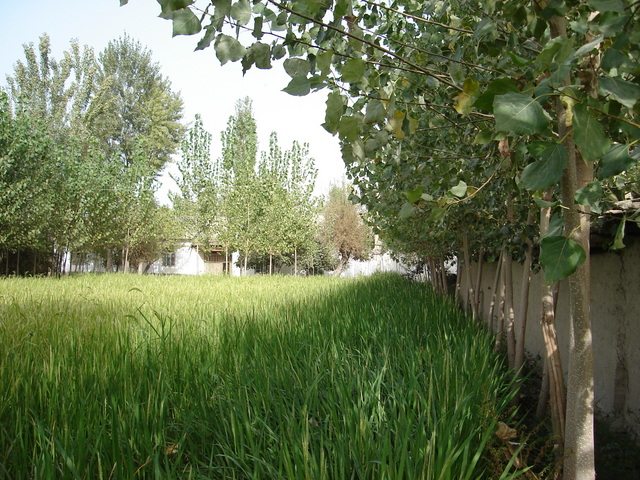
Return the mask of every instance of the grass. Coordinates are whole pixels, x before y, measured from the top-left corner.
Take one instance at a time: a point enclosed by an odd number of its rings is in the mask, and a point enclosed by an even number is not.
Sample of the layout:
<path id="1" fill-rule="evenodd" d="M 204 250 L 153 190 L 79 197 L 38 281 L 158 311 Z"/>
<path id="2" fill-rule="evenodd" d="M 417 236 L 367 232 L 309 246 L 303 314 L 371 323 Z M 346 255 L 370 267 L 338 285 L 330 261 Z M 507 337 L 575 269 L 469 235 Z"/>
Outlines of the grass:
<path id="1" fill-rule="evenodd" d="M 486 454 L 498 421 L 506 421 L 511 389 L 500 358 L 492 352 L 492 340 L 449 302 L 433 294 L 428 288 L 396 276 L 376 276 L 364 279 L 302 278 L 148 277 L 114 275 L 43 279 L 6 279 L 0 281 L 0 479 L 206 478 L 211 479 L 467 479 L 496 478 Z M 507 469 L 499 474 L 506 479 L 516 475 Z"/>

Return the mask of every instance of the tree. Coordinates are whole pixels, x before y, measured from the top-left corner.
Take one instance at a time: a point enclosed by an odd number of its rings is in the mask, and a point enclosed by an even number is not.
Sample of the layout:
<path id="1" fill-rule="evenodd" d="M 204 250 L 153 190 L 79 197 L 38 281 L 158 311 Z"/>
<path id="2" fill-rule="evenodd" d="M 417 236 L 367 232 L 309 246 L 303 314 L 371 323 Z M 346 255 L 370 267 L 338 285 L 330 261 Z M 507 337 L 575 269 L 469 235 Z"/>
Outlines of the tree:
<path id="1" fill-rule="evenodd" d="M 105 108 L 103 125 L 95 133 L 104 143 L 111 155 L 119 158 L 123 166 L 130 166 L 134 160 L 134 153 L 143 143 L 145 150 L 144 156 L 137 156 L 137 160 L 147 162 L 156 174 L 177 150 L 185 128 L 179 123 L 182 117 L 182 101 L 179 95 L 171 90 L 171 82 L 160 73 L 160 66 L 152 61 L 151 52 L 127 36 L 117 40 L 109 42 L 108 46 L 99 56 L 100 69 L 97 75 L 97 82 L 103 88 L 108 90 L 112 102 Z"/>
<path id="2" fill-rule="evenodd" d="M 317 174 L 314 159 L 309 157 L 308 145 L 301 145 L 295 140 L 290 150 L 283 151 L 278 143 L 277 133 L 273 132 L 270 138 L 269 153 L 264 153 L 258 166 L 258 175 L 263 189 L 266 193 L 264 212 L 261 218 L 261 229 L 262 251 L 269 255 L 270 274 L 272 270 L 272 256 L 291 253 L 294 275 L 298 270 L 297 254 L 307 248 L 311 248 L 316 229 L 317 203 L 313 196 L 313 191 Z"/>
<path id="3" fill-rule="evenodd" d="M 328 194 L 322 214 L 323 218 L 322 225 L 322 235 L 326 244 L 330 246 L 340 260 L 334 272 L 334 276 L 340 276 L 350 260 L 365 260 L 369 257 L 372 247 L 372 235 L 362 218 L 361 209 L 349 201 L 349 195 L 351 187 L 346 184 L 332 186 Z"/>
<path id="4" fill-rule="evenodd" d="M 183 228 L 183 234 L 200 245 L 211 246 L 217 243 L 217 234 L 216 229 L 221 220 L 219 209 L 220 194 L 222 186 L 221 168 L 220 161 L 215 162 L 211 159 L 210 148 L 212 135 L 204 129 L 200 115 L 196 115 L 194 123 L 189 129 L 181 145 L 182 156 L 176 163 L 180 176 L 174 179 L 180 190 L 180 195 L 172 197 L 172 202 Z"/>
<path id="5" fill-rule="evenodd" d="M 230 117 L 226 129 L 222 134 L 223 195 L 222 208 L 225 224 L 221 231 L 221 240 L 223 244 L 239 250 L 243 255 L 244 265 L 243 270 L 246 275 L 248 256 L 256 250 L 258 243 L 259 227 L 263 204 L 260 197 L 265 193 L 260 187 L 255 171 L 257 151 L 257 141 L 256 124 L 253 115 L 251 100 L 247 97 L 236 102 L 236 110 L 234 115 Z"/>
<path id="6" fill-rule="evenodd" d="M 55 145 L 42 122 L 25 114 L 16 119 L 11 117 L 6 93 L 0 91 L 0 243 L 5 261 L 5 273 L 8 273 L 8 260 L 10 252 L 19 255 L 20 251 L 42 248 L 47 228 L 47 220 L 53 211 L 47 186 L 47 167 L 53 160 Z M 16 259 L 15 273 L 20 273 L 19 261 Z"/>

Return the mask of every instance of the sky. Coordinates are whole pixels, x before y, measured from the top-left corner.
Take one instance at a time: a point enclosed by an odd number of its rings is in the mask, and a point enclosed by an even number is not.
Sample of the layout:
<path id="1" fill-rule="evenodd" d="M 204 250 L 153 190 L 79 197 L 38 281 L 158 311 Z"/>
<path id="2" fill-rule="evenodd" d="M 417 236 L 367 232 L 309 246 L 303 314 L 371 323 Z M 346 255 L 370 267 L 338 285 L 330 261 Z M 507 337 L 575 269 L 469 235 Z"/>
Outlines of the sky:
<path id="1" fill-rule="evenodd" d="M 126 34 L 151 51 L 153 60 L 160 64 L 162 74 L 170 80 L 174 91 L 179 91 L 184 103 L 184 122 L 191 123 L 197 113 L 202 116 L 204 128 L 212 134 L 212 158 L 220 155 L 220 133 L 225 129 L 229 116 L 233 115 L 236 101 L 246 96 L 252 98 L 260 150 L 268 150 L 268 137 L 272 131 L 277 132 L 281 147 L 289 149 L 294 140 L 309 144 L 310 154 L 315 160 L 319 172 L 315 194 L 326 194 L 330 184 L 341 180 L 345 174 L 338 139 L 322 129 L 327 91 L 316 92 L 304 97 L 293 97 L 281 91 L 290 81 L 281 64 L 275 63 L 271 70 L 259 70 L 253 67 L 243 77 L 241 63 L 228 63 L 221 67 L 212 46 L 201 51 L 194 51 L 200 35 L 172 37 L 172 22 L 158 18 L 160 8 L 156 0 L 131 0 L 121 8 L 118 0 L 0 0 L 0 86 L 6 86 L 6 75 L 13 75 L 15 62 L 24 59 L 23 44 L 33 43 L 37 46 L 39 38 L 45 32 L 51 37 L 52 56 L 59 60 L 72 39 L 77 39 L 80 45 L 92 46 L 97 56 L 109 42 Z M 167 189 L 176 189 L 173 182 L 165 173 L 159 199 L 165 201 Z"/>

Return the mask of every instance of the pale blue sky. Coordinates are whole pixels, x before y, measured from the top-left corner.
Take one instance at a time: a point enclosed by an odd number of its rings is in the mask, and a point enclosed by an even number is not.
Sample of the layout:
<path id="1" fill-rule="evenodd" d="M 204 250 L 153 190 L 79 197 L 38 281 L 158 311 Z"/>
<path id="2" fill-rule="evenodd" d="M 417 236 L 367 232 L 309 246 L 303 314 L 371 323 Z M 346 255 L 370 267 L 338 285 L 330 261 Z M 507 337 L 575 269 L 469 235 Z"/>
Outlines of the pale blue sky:
<path id="1" fill-rule="evenodd" d="M 130 0 L 128 5 L 120 8 L 118 0 L 0 0 L 0 85 L 6 85 L 6 75 L 12 74 L 15 62 L 24 58 L 22 44 L 37 43 L 41 34 L 45 32 L 51 37 L 53 57 L 58 58 L 68 47 L 71 39 L 78 39 L 80 45 L 92 46 L 97 54 L 112 40 L 126 33 L 152 51 L 153 59 L 161 65 L 163 74 L 171 80 L 174 90 L 180 91 L 185 105 L 185 119 L 191 122 L 197 112 L 202 115 L 205 128 L 213 134 L 212 156 L 218 156 L 220 132 L 225 128 L 228 117 L 233 114 L 235 101 L 247 95 L 253 99 L 261 149 L 267 149 L 269 132 L 276 131 L 283 146 L 289 148 L 293 140 L 309 143 L 311 152 L 320 171 L 317 192 L 326 193 L 329 182 L 342 178 L 344 171 L 337 138 L 332 136 L 321 127 L 327 92 L 323 91 L 303 97 L 293 97 L 281 91 L 290 79 L 279 64 L 270 70 L 251 69 L 244 77 L 239 63 L 220 66 L 212 47 L 203 51 L 193 52 L 199 37 L 171 37 L 172 29 L 171 22 L 157 18 L 160 8 L 156 0 Z"/>

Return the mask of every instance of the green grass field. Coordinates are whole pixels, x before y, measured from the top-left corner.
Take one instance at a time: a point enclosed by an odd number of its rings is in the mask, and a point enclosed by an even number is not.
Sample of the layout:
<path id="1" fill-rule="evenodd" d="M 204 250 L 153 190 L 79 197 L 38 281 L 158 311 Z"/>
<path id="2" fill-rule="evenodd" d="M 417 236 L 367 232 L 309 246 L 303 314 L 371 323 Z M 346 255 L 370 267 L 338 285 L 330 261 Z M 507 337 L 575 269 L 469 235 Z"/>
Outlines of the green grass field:
<path id="1" fill-rule="evenodd" d="M 510 473 L 496 472 L 487 454 L 498 421 L 505 419 L 510 393 L 507 375 L 489 337 L 447 301 L 432 294 L 427 287 L 393 275 L 350 280 L 328 278 L 258 277 L 161 277 L 126 275 L 108 275 L 47 279 L 0 279 L 0 479 L 128 479 L 132 478 L 285 479 L 456 479 L 510 478 Z"/>

